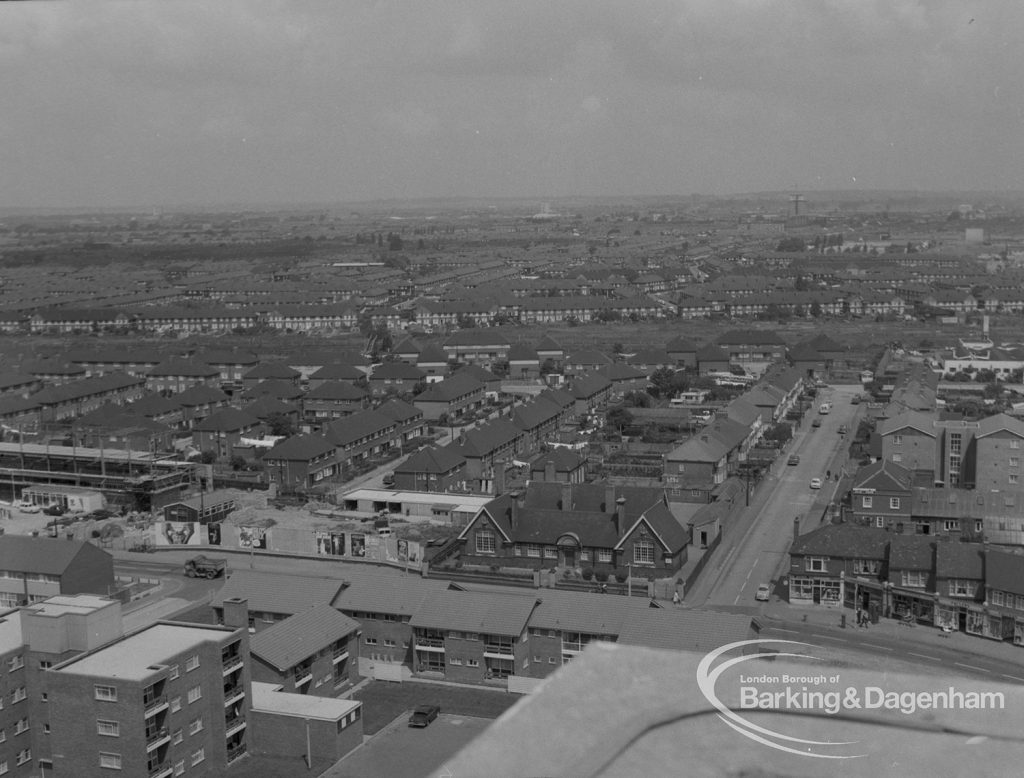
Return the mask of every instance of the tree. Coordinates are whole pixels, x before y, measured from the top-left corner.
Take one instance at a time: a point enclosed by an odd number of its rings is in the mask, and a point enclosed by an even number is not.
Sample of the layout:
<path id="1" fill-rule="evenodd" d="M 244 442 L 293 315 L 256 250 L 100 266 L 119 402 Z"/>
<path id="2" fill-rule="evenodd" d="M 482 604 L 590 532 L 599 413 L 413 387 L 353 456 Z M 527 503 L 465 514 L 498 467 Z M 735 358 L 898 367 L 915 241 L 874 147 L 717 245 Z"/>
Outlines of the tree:
<path id="1" fill-rule="evenodd" d="M 796 237 L 790 237 L 780 240 L 776 247 L 776 251 L 781 252 L 801 252 L 806 250 L 806 242 L 804 239 Z"/>
<path id="2" fill-rule="evenodd" d="M 819 318 L 822 314 L 822 309 L 820 303 L 815 301 L 811 304 L 810 311 L 811 316 L 815 318 Z"/>
<path id="3" fill-rule="evenodd" d="M 662 367 L 653 372 L 650 377 L 650 392 L 656 397 L 667 397 L 672 394 L 674 386 L 674 381 L 676 373 L 672 368 Z"/>
<path id="4" fill-rule="evenodd" d="M 610 426 L 620 430 L 633 424 L 633 416 L 624 406 L 618 406 L 607 412 L 606 417 L 606 423 Z"/>
<path id="5" fill-rule="evenodd" d="M 214 464 L 217 460 L 217 455 L 215 451 L 209 450 L 201 452 L 199 460 L 202 464 Z"/>
<path id="6" fill-rule="evenodd" d="M 280 412 L 276 412 L 269 415 L 267 419 L 267 425 L 271 435 L 288 437 L 293 435 L 297 432 L 294 422 L 290 416 Z"/>
<path id="7" fill-rule="evenodd" d="M 623 398 L 623 407 L 630 407 L 649 408 L 652 403 L 651 397 L 645 392 L 634 390 L 625 394 Z"/>

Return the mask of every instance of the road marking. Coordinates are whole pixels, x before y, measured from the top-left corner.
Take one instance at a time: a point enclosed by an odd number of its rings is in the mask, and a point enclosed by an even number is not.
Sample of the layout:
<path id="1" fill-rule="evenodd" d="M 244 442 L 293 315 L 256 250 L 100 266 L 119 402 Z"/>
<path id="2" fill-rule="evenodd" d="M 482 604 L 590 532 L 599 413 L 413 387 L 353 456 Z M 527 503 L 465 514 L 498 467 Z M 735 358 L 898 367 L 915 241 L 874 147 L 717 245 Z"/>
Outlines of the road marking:
<path id="1" fill-rule="evenodd" d="M 1022 682 L 1024 682 L 1024 678 L 1017 677 L 1012 675 L 1002 674 L 1002 677 Z"/>
<path id="2" fill-rule="evenodd" d="M 772 631 L 785 633 L 796 634 L 800 634 L 799 631 L 780 628 L 771 628 Z"/>
<path id="3" fill-rule="evenodd" d="M 943 660 L 939 658 L 927 655 L 925 655 L 913 652 L 906 652 L 910 655 L 938 662 Z"/>
<path id="4" fill-rule="evenodd" d="M 839 642 L 848 643 L 852 642 L 850 640 L 831 636 L 827 635 L 818 635 L 812 632 L 811 636 L 820 639 L 824 639 L 831 640 Z"/>
<path id="5" fill-rule="evenodd" d="M 987 669 L 975 666 L 957 662 L 954 662 L 955 665 L 966 668 L 986 673 L 991 673 L 992 671 Z"/>
<path id="6" fill-rule="evenodd" d="M 879 650 L 892 651 L 895 649 L 889 647 L 878 645 L 879 644 L 862 643 L 861 645 L 868 647 L 874 648 Z"/>

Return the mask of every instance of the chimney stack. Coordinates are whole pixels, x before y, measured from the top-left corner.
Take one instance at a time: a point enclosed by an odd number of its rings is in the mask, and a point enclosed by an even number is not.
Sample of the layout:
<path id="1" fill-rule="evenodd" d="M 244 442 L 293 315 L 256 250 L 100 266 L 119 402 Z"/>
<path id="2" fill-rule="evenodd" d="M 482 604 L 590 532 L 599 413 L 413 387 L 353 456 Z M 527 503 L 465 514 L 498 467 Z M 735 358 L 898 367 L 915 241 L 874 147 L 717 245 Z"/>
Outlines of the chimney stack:
<path id="1" fill-rule="evenodd" d="M 798 515 L 794 517 L 793 532 L 793 539 L 795 542 L 798 538 L 800 533 L 800 516 Z"/>
<path id="2" fill-rule="evenodd" d="M 517 525 L 519 514 L 519 510 L 521 506 L 521 494 L 519 491 L 511 492 L 510 519 L 511 527 L 514 531 Z"/>
<path id="3" fill-rule="evenodd" d="M 615 510 L 615 487 L 608 483 L 606 483 L 604 501 L 602 508 L 603 512 L 610 513 Z"/>
<path id="4" fill-rule="evenodd" d="M 248 617 L 248 603 L 247 598 L 229 598 L 224 600 L 223 605 L 223 622 L 225 627 L 248 629 L 249 622 Z"/>
<path id="5" fill-rule="evenodd" d="M 504 493 L 506 488 L 505 479 L 505 466 L 503 462 L 496 462 L 495 467 L 494 476 L 493 480 L 495 496 L 499 496 Z"/>
<path id="6" fill-rule="evenodd" d="M 572 510 L 573 503 L 572 500 L 572 485 L 569 483 L 563 483 L 561 486 L 561 509 L 564 511 L 568 511 Z"/>
<path id="7" fill-rule="evenodd" d="M 615 510 L 617 531 L 620 535 L 625 529 L 625 505 L 626 501 L 624 497 L 619 497 L 615 502 Z"/>
<path id="8" fill-rule="evenodd" d="M 551 460 L 546 460 L 544 467 L 544 480 L 547 482 L 553 482 L 556 480 L 555 473 L 555 463 Z"/>

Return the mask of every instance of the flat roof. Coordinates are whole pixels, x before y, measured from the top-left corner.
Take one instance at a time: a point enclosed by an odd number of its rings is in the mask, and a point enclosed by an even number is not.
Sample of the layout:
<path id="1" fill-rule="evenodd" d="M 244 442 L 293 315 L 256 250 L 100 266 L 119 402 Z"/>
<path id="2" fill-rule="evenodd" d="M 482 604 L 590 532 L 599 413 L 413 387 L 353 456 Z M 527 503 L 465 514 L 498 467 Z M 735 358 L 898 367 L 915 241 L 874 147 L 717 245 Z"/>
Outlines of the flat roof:
<path id="1" fill-rule="evenodd" d="M 17 649 L 24 645 L 22 631 L 21 614 L 18 608 L 0 611 L 0 655 Z"/>
<path id="2" fill-rule="evenodd" d="M 292 693 L 280 691 L 283 687 L 279 685 L 253 681 L 251 711 L 290 716 L 306 719 L 318 719 L 336 722 L 363 704 L 358 701 Z"/>
<path id="3" fill-rule="evenodd" d="M 460 507 L 465 510 L 474 512 L 487 503 L 495 499 L 493 495 L 479 495 L 432 492 L 395 491 L 379 489 L 356 489 L 343 495 L 343 499 L 350 500 L 370 500 L 388 502 L 397 502 L 433 505 L 443 505 L 447 507 Z"/>
<path id="4" fill-rule="evenodd" d="M 117 461 L 152 462 L 162 464 L 169 464 L 187 465 L 191 464 L 184 461 L 171 458 L 164 454 L 155 454 L 148 451 L 138 450 L 129 451 L 115 448 L 106 448 L 102 449 L 79 446 L 48 445 L 44 444 L 0 442 L 0 454 L 22 454 L 34 456 L 61 456 L 82 459 L 103 459 L 109 461 Z"/>
<path id="5" fill-rule="evenodd" d="M 124 637 L 116 642 L 54 667 L 51 671 L 74 674 L 140 681 L 153 674 L 158 666 L 186 651 L 207 642 L 216 642 L 230 634 L 233 630 L 223 628 L 167 623 L 157 623 L 139 632 Z"/>
<path id="6" fill-rule="evenodd" d="M 89 613 L 119 602 L 102 596 L 83 594 L 76 595 L 57 595 L 40 602 L 33 603 L 25 608 L 36 615 L 47 616 L 58 616 L 70 613 L 80 614 Z"/>

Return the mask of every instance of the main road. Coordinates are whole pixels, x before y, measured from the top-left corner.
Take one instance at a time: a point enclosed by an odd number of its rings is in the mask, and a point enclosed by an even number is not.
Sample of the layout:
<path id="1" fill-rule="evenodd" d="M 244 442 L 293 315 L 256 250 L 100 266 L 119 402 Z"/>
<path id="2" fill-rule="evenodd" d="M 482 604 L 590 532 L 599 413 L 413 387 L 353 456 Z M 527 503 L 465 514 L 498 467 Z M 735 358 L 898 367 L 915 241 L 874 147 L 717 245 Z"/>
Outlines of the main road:
<path id="1" fill-rule="evenodd" d="M 860 386 L 843 386 L 819 389 L 813 410 L 805 415 L 787 450 L 772 466 L 771 471 L 752 498 L 751 505 L 723 530 L 723 537 L 710 562 L 686 596 L 686 605 L 756 605 L 755 594 L 760 583 L 774 584 L 788 569 L 788 550 L 794 535 L 794 519 L 798 519 L 800 534 L 818 528 L 824 507 L 835 499 L 838 486 L 834 474 L 847 463 L 846 451 L 856 426 L 860 406 L 852 405 L 850 400 L 862 391 Z M 823 402 L 832 402 L 832 410 L 826 415 L 819 415 L 818 408 Z M 812 478 L 822 478 L 822 489 L 811 489 Z M 799 456 L 799 465 L 791 466 L 786 464 L 790 455 Z M 845 436 L 839 433 L 840 425 L 846 425 L 849 431 Z M 821 427 L 811 426 L 815 418 L 821 421 Z M 826 481 L 826 472 L 832 472 L 832 478 Z"/>

